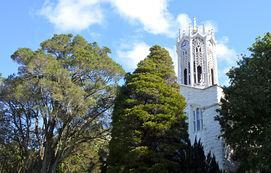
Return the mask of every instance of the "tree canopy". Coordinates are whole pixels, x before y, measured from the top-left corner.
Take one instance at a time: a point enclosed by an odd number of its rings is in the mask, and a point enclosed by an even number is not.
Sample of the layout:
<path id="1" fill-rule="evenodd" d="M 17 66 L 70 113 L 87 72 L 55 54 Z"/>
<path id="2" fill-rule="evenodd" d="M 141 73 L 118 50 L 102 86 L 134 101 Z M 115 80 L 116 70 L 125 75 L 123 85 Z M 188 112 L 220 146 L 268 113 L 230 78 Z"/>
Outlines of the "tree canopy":
<path id="1" fill-rule="evenodd" d="M 72 154 L 63 160 L 58 166 L 57 173 L 79 173 L 77 172 L 84 173 L 106 173 L 103 169 L 107 167 L 106 163 L 108 154 L 108 143 L 109 139 L 106 138 L 104 139 L 99 138 L 97 139 L 87 143 L 83 143 L 77 146 Z M 108 137 L 110 137 L 109 134 Z"/>
<path id="2" fill-rule="evenodd" d="M 217 118 L 221 124 L 222 134 L 226 142 L 235 152 L 233 159 L 234 159 L 240 162 L 240 170 L 246 171 L 247 170 L 260 171 L 258 170 L 266 171 L 271 170 L 271 162 L 270 164 L 271 156 L 270 154 L 271 150 L 271 137 L 270 139 L 271 131 L 271 33 L 268 33 L 262 37 L 257 38 L 255 43 L 249 48 L 251 55 L 247 56 L 243 55 L 242 59 L 238 62 L 238 66 L 230 70 L 227 74 L 230 80 L 230 85 L 223 88 L 225 96 L 222 100 L 222 105 L 220 111 L 219 109 L 220 114 Z"/>
<path id="3" fill-rule="evenodd" d="M 171 58 L 166 50 L 158 46 L 154 46 L 150 48 L 150 53 L 147 58 L 139 63 L 137 69 L 131 74 L 126 74 L 126 81 L 124 85 L 121 89 L 117 97 L 113 113 L 112 132 L 112 139 L 109 146 L 110 151 L 109 158 L 109 172 L 160 172 L 179 172 L 182 159 L 185 148 L 188 144 L 187 124 L 185 122 L 186 117 L 183 112 L 185 105 L 184 99 L 179 93 L 179 87 L 175 75 Z"/>
<path id="4" fill-rule="evenodd" d="M 28 48 L 20 48 L 10 57 L 20 65 L 19 70 L 17 75 L 12 75 L 5 79 L 0 89 L 0 112 L 1 144 L 0 153 L 1 157 L 10 158 L 10 160 L 1 160 L 1 172 L 55 172 L 58 164 L 70 155 L 74 149 L 83 143 L 95 140 L 98 138 L 103 138 L 107 131 L 101 122 L 102 118 L 110 113 L 118 86 L 119 80 L 124 76 L 124 70 L 107 55 L 111 52 L 107 47 L 101 48 L 95 43 L 88 43 L 82 36 L 62 35 L 55 35 L 51 38 L 41 43 L 40 48 L 34 51 Z M 3 168 L 4 164 L 7 168 Z"/>
<path id="5" fill-rule="evenodd" d="M 147 58 L 139 63 L 137 69 L 131 74 L 127 74 L 125 83 L 121 88 L 117 96 L 112 117 L 112 138 L 109 144 L 109 162 L 108 173 L 139 173 L 143 172 L 150 173 L 155 173 L 159 172 L 164 173 L 219 173 L 220 171 L 214 156 L 209 153 L 206 159 L 204 152 L 203 147 L 200 141 L 196 141 L 192 146 L 188 138 L 187 125 L 185 121 L 186 117 L 184 113 L 185 102 L 184 97 L 180 95 L 180 89 L 175 76 L 172 60 L 167 51 L 159 46 L 154 46 L 150 48 L 150 53 Z"/>

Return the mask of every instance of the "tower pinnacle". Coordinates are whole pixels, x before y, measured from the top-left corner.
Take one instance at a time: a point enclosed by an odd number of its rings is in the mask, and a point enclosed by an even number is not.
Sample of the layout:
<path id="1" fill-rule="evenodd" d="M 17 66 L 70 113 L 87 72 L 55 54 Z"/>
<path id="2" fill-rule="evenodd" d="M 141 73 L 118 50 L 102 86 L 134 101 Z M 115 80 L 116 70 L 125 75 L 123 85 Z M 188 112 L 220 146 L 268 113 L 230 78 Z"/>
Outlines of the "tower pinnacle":
<path id="1" fill-rule="evenodd" d="M 193 21 L 193 32 L 196 32 L 197 30 L 197 29 L 196 16 L 195 18 L 194 16 Z"/>

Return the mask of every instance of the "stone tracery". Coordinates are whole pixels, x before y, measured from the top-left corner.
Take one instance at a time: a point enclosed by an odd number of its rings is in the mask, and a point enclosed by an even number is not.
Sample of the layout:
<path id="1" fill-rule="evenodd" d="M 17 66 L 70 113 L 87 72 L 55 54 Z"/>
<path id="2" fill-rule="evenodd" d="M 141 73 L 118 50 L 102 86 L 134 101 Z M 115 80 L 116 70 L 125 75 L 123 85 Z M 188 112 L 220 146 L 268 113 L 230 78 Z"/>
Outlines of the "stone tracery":
<path id="1" fill-rule="evenodd" d="M 179 75 L 178 73 L 180 83 L 187 85 L 193 86 L 204 87 L 213 85 L 217 83 L 215 55 L 214 54 L 215 45 L 213 35 L 211 32 L 207 32 L 196 30 L 197 31 L 192 31 L 186 35 L 179 36 L 177 43 L 177 50 L 179 61 Z"/>

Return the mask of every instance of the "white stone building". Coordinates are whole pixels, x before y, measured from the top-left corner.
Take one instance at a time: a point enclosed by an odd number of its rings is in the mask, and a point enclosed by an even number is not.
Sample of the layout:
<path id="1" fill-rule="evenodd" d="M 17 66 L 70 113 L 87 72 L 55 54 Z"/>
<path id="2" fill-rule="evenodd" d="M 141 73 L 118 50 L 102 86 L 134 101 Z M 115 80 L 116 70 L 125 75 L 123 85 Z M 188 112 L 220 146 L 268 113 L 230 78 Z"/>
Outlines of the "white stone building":
<path id="1" fill-rule="evenodd" d="M 219 138 L 220 132 L 220 127 L 219 122 L 214 120 L 214 117 L 218 114 L 216 111 L 219 107 L 220 100 L 223 95 L 223 91 L 218 85 L 217 63 L 215 50 L 216 46 L 216 43 L 213 31 L 211 30 L 206 31 L 204 26 L 197 28 L 195 18 L 194 21 L 194 25 L 188 28 L 190 29 L 180 32 L 177 41 L 178 67 L 178 80 L 181 86 L 181 94 L 185 97 L 187 106 L 185 110 L 188 118 L 188 132 L 192 145 L 195 139 L 195 138 L 200 139 L 204 147 L 205 154 L 207 155 L 210 150 L 215 156 L 221 169 L 225 169 L 225 155 L 224 142 L 222 138 Z"/>

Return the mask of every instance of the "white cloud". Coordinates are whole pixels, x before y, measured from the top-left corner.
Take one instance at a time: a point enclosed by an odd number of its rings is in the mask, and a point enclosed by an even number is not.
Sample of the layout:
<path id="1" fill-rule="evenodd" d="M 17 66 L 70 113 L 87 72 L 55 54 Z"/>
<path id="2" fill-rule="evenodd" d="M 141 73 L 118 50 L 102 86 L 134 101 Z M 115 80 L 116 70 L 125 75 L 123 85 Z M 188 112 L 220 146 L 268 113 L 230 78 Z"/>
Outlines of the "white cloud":
<path id="1" fill-rule="evenodd" d="M 98 0 L 59 0 L 57 4 L 55 4 L 50 1 L 45 1 L 40 11 L 40 14 L 46 17 L 51 23 L 55 25 L 56 28 L 62 31 L 79 31 L 85 29 L 87 29 L 90 25 L 97 24 L 101 24 L 103 17 L 102 10 L 100 6 L 100 1 Z"/>
<path id="2" fill-rule="evenodd" d="M 102 24 L 105 17 L 105 9 L 103 9 L 103 4 L 111 4 L 112 6 L 118 14 L 129 21 L 140 23 L 145 31 L 154 34 L 163 34 L 169 37 L 175 37 L 177 32 L 178 27 L 182 30 L 187 30 L 191 24 L 191 19 L 186 13 L 182 13 L 175 17 L 169 12 L 168 8 L 168 4 L 169 0 L 157 0 L 153 1 L 149 0 L 84 0 L 59 0 L 55 3 L 52 2 L 52 0 L 45 0 L 45 2 L 40 10 L 40 14 L 48 19 L 58 30 L 63 31 L 80 31 L 88 28 L 94 24 Z M 206 21 L 204 22 L 206 30 L 211 29 L 217 30 L 216 27 L 212 21 Z M 198 26 L 202 28 L 202 25 Z"/>
<path id="3" fill-rule="evenodd" d="M 173 63 L 176 76 L 177 76 L 178 72 L 178 60 L 176 51 L 176 47 L 175 46 L 171 48 L 167 47 L 165 47 L 168 51 L 172 59 Z"/>
<path id="4" fill-rule="evenodd" d="M 111 4 L 112 6 L 118 14 L 129 21 L 140 23 L 145 31 L 154 34 L 163 34 L 169 37 L 175 37 L 177 32 L 177 28 L 186 29 L 186 31 L 191 23 L 191 19 L 186 13 L 182 13 L 175 17 L 168 11 L 168 4 L 169 0 L 154 0 L 156 1 L 144 0 L 58 0 L 55 4 L 50 0 L 45 0 L 43 6 L 40 11 L 41 15 L 46 17 L 55 27 L 61 31 L 78 31 L 86 29 L 94 24 L 101 24 L 105 17 L 105 11 L 102 7 L 103 4 Z M 210 28 L 214 26 L 211 21 L 205 21 L 206 28 Z"/>
<path id="5" fill-rule="evenodd" d="M 177 19 L 177 22 L 179 26 L 178 26 L 181 31 L 181 32 L 186 31 L 190 30 L 189 29 L 189 25 L 190 26 L 192 21 L 190 17 L 186 14 L 184 13 L 182 13 L 178 15 L 176 21 Z"/>
<path id="6" fill-rule="evenodd" d="M 221 85 L 228 85 L 229 83 L 229 81 L 225 74 L 230 70 L 230 68 L 236 65 L 236 61 L 238 61 L 238 53 L 233 49 L 228 47 L 228 41 L 229 41 L 228 37 L 224 37 L 216 43 L 216 54 L 218 62 L 219 80 L 220 78 Z"/>
<path id="7" fill-rule="evenodd" d="M 131 47 L 127 48 L 127 47 L 122 48 L 121 50 L 117 51 L 118 58 L 120 62 L 123 66 L 125 68 L 131 71 L 135 69 L 138 63 L 139 62 L 144 59 L 145 59 L 148 54 L 149 54 L 149 50 L 150 46 L 144 42 L 134 42 Z"/>
<path id="8" fill-rule="evenodd" d="M 40 14 L 44 16 L 48 19 L 50 23 L 54 24 L 56 28 L 62 31 L 68 31 L 73 30 L 78 31 L 86 29 L 90 26 L 94 24 L 101 24 L 103 20 L 104 16 L 103 10 L 101 6 L 106 3 L 110 3 L 119 14 L 130 21 L 138 22 L 143 25 L 144 30 L 151 33 L 156 34 L 165 34 L 169 36 L 175 36 L 172 31 L 173 17 L 170 13 L 167 8 L 168 0 L 157 0 L 153 1 L 139 0 L 58 0 L 57 3 L 52 3 L 51 0 L 46 0 L 43 6 L 40 11 Z"/>
<path id="9" fill-rule="evenodd" d="M 171 14 L 169 12 L 167 8 L 167 4 L 168 0 L 157 0 L 153 1 L 149 0 L 109 0 L 119 13 L 122 16 L 128 19 L 133 21 L 137 21 L 143 24 L 144 29 L 149 32 L 155 34 L 165 34 L 171 36 L 172 36 L 172 32 L 170 31 L 171 27 L 171 21 L 173 18 Z"/>
<path id="10" fill-rule="evenodd" d="M 218 31 L 218 29 L 216 25 L 213 21 L 209 20 L 206 21 L 205 20 L 201 26 L 202 28 L 203 24 L 205 26 L 205 30 L 207 31 L 212 30 L 214 33 Z"/>
<path id="11" fill-rule="evenodd" d="M 147 44 L 144 42 L 134 42 L 131 47 L 126 47 L 128 46 L 124 44 L 120 46 L 122 49 L 118 51 L 117 52 L 118 59 L 124 67 L 130 71 L 134 70 L 137 66 L 137 65 L 140 61 L 145 59 L 150 52 L 149 50 L 151 46 Z M 177 57 L 176 48 L 175 46 L 171 48 L 169 47 L 165 47 L 165 48 L 169 53 L 173 61 L 174 69 L 177 76 Z"/>
<path id="12" fill-rule="evenodd" d="M 177 32 L 177 28 L 180 28 L 181 32 L 189 29 L 189 27 L 193 21 L 187 14 L 181 13 L 175 17 L 168 11 L 168 4 L 169 0 L 154 0 L 156 1 L 144 0 L 58 0 L 57 3 L 53 3 L 49 0 L 46 0 L 40 12 L 40 14 L 46 17 L 58 29 L 62 31 L 78 31 L 86 29 L 94 24 L 100 24 L 103 22 L 104 16 L 103 10 L 101 6 L 105 3 L 113 5 L 112 6 L 119 15 L 130 21 L 142 24 L 144 30 L 153 34 L 163 34 L 170 37 L 175 37 Z M 117 51 L 120 63 L 127 66 L 127 68 L 131 70 L 135 68 L 138 62 L 146 57 L 149 52 L 149 45 L 142 41 L 140 42 L 133 42 L 131 47 L 121 47 L 121 49 Z M 237 58 L 237 52 L 228 46 L 228 37 L 224 37 L 217 42 L 217 50 L 216 50 L 218 61 L 220 81 L 225 81 L 225 71 L 236 64 Z M 217 33 L 218 29 L 214 22 L 210 20 L 207 20 L 199 23 L 198 27 L 201 31 L 204 23 L 205 31 L 212 30 Z M 173 59 L 176 73 L 177 73 L 177 56 L 175 52 L 175 47 L 167 48 Z"/>
<path id="13" fill-rule="evenodd" d="M 236 62 L 237 58 L 237 52 L 233 49 L 229 48 L 225 43 L 218 42 L 216 46 L 216 54 L 219 62 L 220 61 L 224 61 L 229 64 L 232 64 Z"/>

